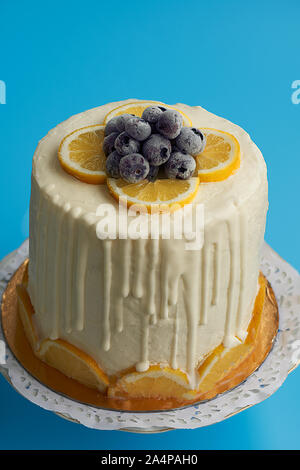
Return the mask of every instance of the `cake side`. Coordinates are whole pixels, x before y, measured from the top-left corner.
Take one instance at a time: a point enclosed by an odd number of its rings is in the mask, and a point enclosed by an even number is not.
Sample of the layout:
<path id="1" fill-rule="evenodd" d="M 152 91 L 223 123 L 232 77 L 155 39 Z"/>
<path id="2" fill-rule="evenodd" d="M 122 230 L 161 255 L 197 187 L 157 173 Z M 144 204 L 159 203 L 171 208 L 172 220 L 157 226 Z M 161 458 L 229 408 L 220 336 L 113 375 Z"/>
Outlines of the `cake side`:
<path id="1" fill-rule="evenodd" d="M 67 175 L 61 168 L 57 160 L 57 151 L 61 138 L 75 128 L 102 122 L 107 111 L 120 103 L 113 103 L 74 117 L 54 129 L 40 144 L 34 157 L 30 219 L 30 246 L 29 293 L 36 312 L 37 327 L 42 337 L 63 338 L 92 356 L 107 374 L 115 374 L 134 365 L 139 370 L 146 370 L 151 363 L 167 364 L 187 372 L 190 377 L 206 355 L 222 342 L 229 348 L 244 339 L 250 319 L 257 288 L 260 248 L 263 238 L 267 205 L 267 184 L 265 164 L 259 151 L 242 129 L 201 109 L 179 105 L 192 120 L 195 126 L 222 129 L 233 133 L 240 142 L 242 153 L 241 168 L 226 181 L 215 183 L 202 183 L 194 204 L 204 203 L 205 233 L 203 250 L 197 252 L 184 250 L 184 240 L 99 240 L 96 235 L 97 206 L 107 203 L 118 206 L 111 198 L 106 188 L 82 183 Z"/>

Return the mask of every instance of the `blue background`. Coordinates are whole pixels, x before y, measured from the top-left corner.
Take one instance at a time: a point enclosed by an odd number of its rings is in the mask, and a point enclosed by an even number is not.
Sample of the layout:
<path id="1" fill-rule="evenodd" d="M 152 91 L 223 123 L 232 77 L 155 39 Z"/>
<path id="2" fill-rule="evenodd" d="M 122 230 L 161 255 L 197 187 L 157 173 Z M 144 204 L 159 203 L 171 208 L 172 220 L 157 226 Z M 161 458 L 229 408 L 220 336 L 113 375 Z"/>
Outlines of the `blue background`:
<path id="1" fill-rule="evenodd" d="M 0 77 L 7 85 L 7 103 L 0 106 L 0 193 L 1 201 L 0 258 L 17 247 L 28 234 L 28 210 L 30 190 L 31 159 L 38 141 L 51 128 L 71 115 L 106 102 L 132 97 L 165 101 L 170 104 L 181 101 L 191 105 L 200 105 L 239 124 L 247 130 L 261 149 L 268 165 L 270 206 L 265 240 L 296 268 L 300 269 L 299 234 L 299 173 L 300 169 L 299 138 L 300 106 L 292 103 L 292 81 L 300 79 L 299 30 L 300 1 L 296 0 L 276 1 L 164 0 L 103 2 L 99 1 L 0 1 Z M 300 414 L 299 401 L 300 369 L 294 372 L 276 394 L 264 402 L 226 421 L 207 428 L 146 436 L 115 432 L 94 431 L 66 421 L 33 405 L 18 394 L 0 377 L 0 448 L 5 449 L 127 449 L 300 449 L 299 424 Z"/>

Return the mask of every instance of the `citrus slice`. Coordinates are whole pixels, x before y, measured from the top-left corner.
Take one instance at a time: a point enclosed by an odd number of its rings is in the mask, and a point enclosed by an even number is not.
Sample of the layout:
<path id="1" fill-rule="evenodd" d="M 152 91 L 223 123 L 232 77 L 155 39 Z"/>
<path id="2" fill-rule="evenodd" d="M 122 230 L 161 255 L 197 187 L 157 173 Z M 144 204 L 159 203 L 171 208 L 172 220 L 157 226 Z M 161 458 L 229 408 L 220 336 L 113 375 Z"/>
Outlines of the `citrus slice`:
<path id="1" fill-rule="evenodd" d="M 243 370 L 246 372 L 246 367 L 250 367 L 249 374 L 251 373 L 251 366 L 253 366 L 253 361 L 249 361 L 250 352 L 251 353 L 255 352 L 256 347 L 255 342 L 258 335 L 259 327 L 263 310 L 263 306 L 265 301 L 266 289 L 266 282 L 264 277 L 260 272 L 259 281 L 259 291 L 256 298 L 253 310 L 253 315 L 248 327 L 246 339 L 238 345 L 231 348 L 225 348 L 223 344 L 218 345 L 213 352 L 207 356 L 198 369 L 199 378 L 200 380 L 198 390 L 201 395 L 213 389 L 217 379 L 226 382 L 225 379 L 245 361 L 247 361 Z"/>
<path id="2" fill-rule="evenodd" d="M 152 212 L 156 208 L 166 210 L 171 212 L 178 209 L 192 201 L 197 193 L 200 181 L 199 177 L 193 177 L 187 180 L 167 179 L 158 179 L 154 182 L 144 180 L 138 183 L 131 184 L 121 179 L 107 178 L 107 185 L 109 190 L 115 199 L 122 202 L 126 200 L 128 206 L 134 204 L 145 207 L 148 212 Z"/>
<path id="3" fill-rule="evenodd" d="M 65 375 L 78 381 L 88 387 L 97 389 L 101 391 L 105 390 L 109 384 L 108 378 L 98 365 L 94 359 L 73 345 L 63 340 L 59 339 L 55 340 L 47 339 L 42 342 L 39 352 L 40 358 L 49 365 L 57 369 Z"/>
<path id="4" fill-rule="evenodd" d="M 201 182 L 215 182 L 225 180 L 239 168 L 240 164 L 240 145 L 236 138 L 232 135 L 226 132 L 218 130 L 205 128 L 199 129 L 206 135 L 206 145 L 203 152 L 196 156 L 196 168 L 195 172 L 201 178 Z"/>
<path id="5" fill-rule="evenodd" d="M 122 114 L 128 113 L 129 114 L 133 114 L 140 117 L 145 109 L 150 106 L 156 105 L 165 107 L 169 109 L 173 109 L 177 111 L 182 115 L 183 119 L 183 126 L 192 126 L 192 122 L 188 116 L 180 110 L 173 106 L 170 106 L 160 102 L 156 101 L 139 101 L 137 102 L 133 102 L 122 105 L 113 109 L 105 116 L 104 121 L 104 125 L 111 119 Z"/>
<path id="6" fill-rule="evenodd" d="M 36 328 L 34 322 L 34 312 L 26 287 L 21 284 L 16 287 L 17 292 L 18 304 L 18 312 L 24 329 L 25 335 L 33 351 L 36 351 L 38 348 L 38 336 Z"/>
<path id="7" fill-rule="evenodd" d="M 106 179 L 105 166 L 105 155 L 103 151 L 104 129 L 104 125 L 94 125 L 78 129 L 67 135 L 62 141 L 59 148 L 58 155 L 60 163 L 64 170 L 81 181 L 92 184 L 99 184 L 104 183 Z"/>
<path id="8" fill-rule="evenodd" d="M 190 388 L 187 375 L 179 369 L 172 369 L 169 367 L 161 367 L 158 365 L 154 365 L 144 372 L 132 372 L 118 379 L 117 382 L 108 389 L 108 396 L 111 398 L 155 398 L 164 399 L 173 398 L 181 400 L 182 399 L 192 399 L 194 394 Z"/>

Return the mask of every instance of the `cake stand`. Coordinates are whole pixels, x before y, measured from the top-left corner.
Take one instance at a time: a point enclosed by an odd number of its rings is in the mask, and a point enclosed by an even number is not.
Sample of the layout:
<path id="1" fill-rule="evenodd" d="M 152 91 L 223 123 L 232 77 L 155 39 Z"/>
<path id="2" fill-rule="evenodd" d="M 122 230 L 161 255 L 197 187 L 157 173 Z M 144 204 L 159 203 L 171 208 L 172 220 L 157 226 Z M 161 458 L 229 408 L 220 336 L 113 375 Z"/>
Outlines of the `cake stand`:
<path id="1" fill-rule="evenodd" d="M 261 270 L 271 284 L 278 302 L 279 312 L 279 330 L 270 353 L 266 359 L 257 370 L 242 383 L 233 389 L 205 402 L 189 405 L 179 409 L 143 412 L 110 410 L 80 403 L 51 390 L 41 383 L 27 372 L 14 356 L 5 341 L 2 329 L 0 326 L 0 338 L 2 349 L 6 348 L 5 357 L 0 357 L 0 371 L 16 391 L 35 404 L 64 418 L 94 429 L 107 430 L 121 430 L 130 432 L 149 433 L 161 432 L 174 429 L 190 429 L 202 427 L 216 423 L 228 418 L 268 398 L 282 385 L 289 373 L 297 367 L 300 362 L 300 274 L 278 255 L 270 246 L 265 243 L 262 251 Z M 1 298 L 11 277 L 28 256 L 28 239 L 18 249 L 10 254 L 0 262 L 0 294 Z"/>

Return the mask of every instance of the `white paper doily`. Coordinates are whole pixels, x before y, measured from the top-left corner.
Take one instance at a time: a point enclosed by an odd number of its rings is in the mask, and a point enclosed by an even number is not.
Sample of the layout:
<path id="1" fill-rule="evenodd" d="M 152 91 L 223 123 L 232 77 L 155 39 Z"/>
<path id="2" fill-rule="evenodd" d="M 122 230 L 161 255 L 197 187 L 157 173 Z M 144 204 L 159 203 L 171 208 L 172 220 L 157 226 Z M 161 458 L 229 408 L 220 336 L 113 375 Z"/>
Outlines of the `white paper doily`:
<path id="1" fill-rule="evenodd" d="M 271 249 L 268 245 L 264 243 L 261 269 L 273 287 L 279 306 L 279 331 L 270 354 L 262 365 L 244 382 L 235 388 L 211 400 L 198 405 L 193 405 L 178 410 L 154 412 L 122 412 L 106 410 L 78 403 L 50 390 L 35 379 L 21 367 L 7 346 L 6 353 L 6 364 L 0 365 L 0 371 L 6 376 L 17 391 L 32 402 L 45 409 L 94 429 L 109 430 L 123 429 L 141 432 L 157 432 L 168 429 L 190 429 L 210 425 L 223 420 L 241 411 L 262 401 L 271 395 L 279 388 L 286 378 L 289 372 L 297 366 L 300 360 L 300 274 Z M 0 264 L 0 299 L 11 276 L 28 256 L 28 240 L 26 240 L 19 249 L 7 256 Z M 0 340 L 4 340 L 3 333 L 0 326 Z"/>

